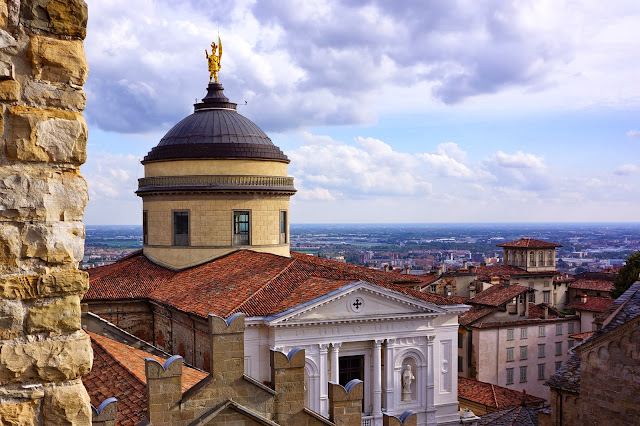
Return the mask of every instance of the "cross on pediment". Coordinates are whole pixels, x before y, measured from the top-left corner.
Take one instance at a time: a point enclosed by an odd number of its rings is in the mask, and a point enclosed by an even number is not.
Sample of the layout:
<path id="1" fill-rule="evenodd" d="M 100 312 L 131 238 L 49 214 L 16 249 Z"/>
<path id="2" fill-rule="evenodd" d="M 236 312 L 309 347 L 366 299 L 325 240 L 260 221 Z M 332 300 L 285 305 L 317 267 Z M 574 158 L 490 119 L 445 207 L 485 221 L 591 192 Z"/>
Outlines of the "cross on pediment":
<path id="1" fill-rule="evenodd" d="M 363 304 L 363 302 L 359 299 L 361 298 L 356 298 L 352 305 L 356 311 L 360 310 L 360 308 Z"/>

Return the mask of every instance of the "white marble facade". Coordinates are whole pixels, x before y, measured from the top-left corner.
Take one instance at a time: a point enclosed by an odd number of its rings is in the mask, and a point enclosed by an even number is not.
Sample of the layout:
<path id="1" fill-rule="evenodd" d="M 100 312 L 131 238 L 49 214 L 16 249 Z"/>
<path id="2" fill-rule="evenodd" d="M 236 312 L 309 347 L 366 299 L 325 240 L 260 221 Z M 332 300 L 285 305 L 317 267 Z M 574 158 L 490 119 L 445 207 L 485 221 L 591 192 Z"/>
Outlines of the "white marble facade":
<path id="1" fill-rule="evenodd" d="M 457 395 L 457 352 L 458 314 L 469 308 L 463 305 L 439 306 L 364 282 L 356 282 L 289 310 L 275 317 L 263 318 L 251 317 L 246 320 L 245 345 L 245 368 L 247 374 L 261 381 L 269 380 L 269 349 L 274 348 L 286 352 L 298 346 L 306 349 L 305 396 L 308 407 L 326 416 L 328 412 L 328 381 L 339 382 L 339 357 L 363 356 L 364 416 L 374 425 L 382 425 L 382 411 L 397 415 L 407 410 L 418 412 L 418 425 L 455 424 L 459 423 Z M 410 385 L 411 396 L 402 401 L 402 374 L 409 364 L 414 378 Z"/>

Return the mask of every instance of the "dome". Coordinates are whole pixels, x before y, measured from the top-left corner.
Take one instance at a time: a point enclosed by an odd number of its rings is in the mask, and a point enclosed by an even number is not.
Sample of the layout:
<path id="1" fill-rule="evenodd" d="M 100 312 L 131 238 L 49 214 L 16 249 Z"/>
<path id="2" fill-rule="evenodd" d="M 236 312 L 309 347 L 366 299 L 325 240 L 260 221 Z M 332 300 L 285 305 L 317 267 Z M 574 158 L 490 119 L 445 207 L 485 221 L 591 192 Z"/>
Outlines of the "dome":
<path id="1" fill-rule="evenodd" d="M 195 112 L 177 123 L 145 157 L 142 163 L 180 159 L 210 159 L 229 158 L 260 159 L 284 162 L 290 162 L 287 157 L 256 124 L 236 112 L 236 103 L 230 103 L 223 93 L 223 86 L 219 83 L 209 83 L 207 96 L 201 102 L 194 105 Z"/>

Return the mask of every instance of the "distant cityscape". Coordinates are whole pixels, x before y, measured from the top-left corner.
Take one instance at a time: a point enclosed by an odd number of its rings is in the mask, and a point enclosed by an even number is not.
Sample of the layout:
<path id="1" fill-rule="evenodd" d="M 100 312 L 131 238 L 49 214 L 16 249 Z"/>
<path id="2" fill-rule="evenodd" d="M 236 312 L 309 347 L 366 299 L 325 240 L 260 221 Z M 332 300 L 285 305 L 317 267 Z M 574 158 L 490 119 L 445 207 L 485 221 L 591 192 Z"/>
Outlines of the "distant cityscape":
<path id="1" fill-rule="evenodd" d="M 453 269 L 461 268 L 465 262 L 478 265 L 501 263 L 502 250 L 495 246 L 500 243 L 526 237 L 555 242 L 564 246 L 557 250 L 558 259 L 557 270 L 562 273 L 594 272 L 620 267 L 631 253 L 640 249 L 640 223 L 511 223 L 507 224 L 291 224 L 291 250 L 311 255 L 378 268 L 388 266 L 410 268 L 412 273 L 421 273 L 437 266 Z M 82 264 L 83 269 L 112 263 L 123 256 L 142 248 L 142 226 L 95 226 L 87 225 L 86 231 L 85 253 Z"/>

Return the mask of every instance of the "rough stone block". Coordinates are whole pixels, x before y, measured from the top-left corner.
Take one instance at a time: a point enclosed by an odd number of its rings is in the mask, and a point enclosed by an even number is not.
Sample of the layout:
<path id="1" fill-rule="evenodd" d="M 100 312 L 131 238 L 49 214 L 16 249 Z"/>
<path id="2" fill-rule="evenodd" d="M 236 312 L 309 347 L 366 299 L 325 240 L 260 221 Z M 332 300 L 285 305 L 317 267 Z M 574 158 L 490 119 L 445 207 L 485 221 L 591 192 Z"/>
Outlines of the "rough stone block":
<path id="1" fill-rule="evenodd" d="M 21 240 L 19 227 L 13 224 L 7 223 L 1 223 L 0 228 L 0 272 L 8 269 L 17 268 L 21 250 Z"/>
<path id="2" fill-rule="evenodd" d="M 79 380 L 69 385 L 47 387 L 45 390 L 45 396 L 42 409 L 45 424 L 58 425 L 90 425 L 92 417 L 90 406 L 90 398 L 81 381 Z"/>
<path id="3" fill-rule="evenodd" d="M 84 39 L 86 35 L 86 28 L 88 17 L 88 11 L 87 4 L 82 0 L 51 0 L 46 7 L 50 20 L 50 31 L 56 34 L 66 35 L 74 37 L 78 37 Z"/>
<path id="4" fill-rule="evenodd" d="M 86 105 L 86 95 L 82 90 L 71 88 L 61 88 L 45 82 L 38 82 L 30 80 L 24 85 L 24 99 L 29 105 L 37 107 L 66 109 L 74 111 L 83 111 Z M 2 70 L 0 66 L 0 79 Z"/>
<path id="5" fill-rule="evenodd" d="M 16 101 L 20 98 L 20 84 L 15 80 L 5 80 L 0 82 L 0 100 L 9 102 Z"/>
<path id="6" fill-rule="evenodd" d="M 88 12 L 86 3 L 82 0 L 32 0 L 26 3 L 24 1 L 21 10 L 21 21 L 23 25 L 29 28 L 45 31 L 55 34 L 81 38 L 85 38 Z"/>
<path id="7" fill-rule="evenodd" d="M 3 344 L 0 348 L 0 385 L 14 383 L 35 381 L 52 382 L 60 382 L 74 379 L 87 374 L 90 370 L 92 363 L 92 351 L 89 337 L 84 331 L 78 331 L 69 336 L 39 341 L 28 340 Z"/>
<path id="8" fill-rule="evenodd" d="M 80 321 L 80 301 L 79 296 L 67 296 L 67 297 L 56 299 L 52 301 L 46 300 L 40 300 L 29 310 L 26 324 L 28 333 L 47 332 L 65 332 L 79 330 L 81 326 Z"/>
<path id="9" fill-rule="evenodd" d="M 83 44 L 81 40 L 61 40 L 35 35 L 31 37 L 28 56 L 33 68 L 33 75 L 36 79 L 62 83 L 67 83 L 81 85 L 85 83 L 88 73 L 88 67 L 85 56 Z"/>
<path id="10" fill-rule="evenodd" d="M 88 134 L 86 124 L 80 113 L 61 110 L 36 108 L 20 106 L 16 106 L 9 109 L 12 131 L 11 136 L 7 140 L 6 151 L 8 159 L 20 161 L 70 162 L 76 164 L 82 164 L 86 159 L 86 143 Z"/>
<path id="11" fill-rule="evenodd" d="M 46 262 L 54 264 L 75 263 L 82 259 L 84 248 L 84 227 L 81 222 L 54 222 L 43 224 L 29 224 L 25 226 L 22 235 L 22 253 L 23 257 L 32 258 L 39 258 Z"/>
<path id="12" fill-rule="evenodd" d="M 22 333 L 23 327 L 24 310 L 21 302 L 13 300 L 3 300 L 0 306 L 0 339 L 4 339 L 7 340 L 16 338 Z"/>
<path id="13" fill-rule="evenodd" d="M 0 174 L 0 218 L 25 221 L 68 221 L 81 220 L 84 208 L 88 199 L 87 184 L 77 170 L 70 170 L 62 172 L 42 171 L 33 170 L 26 176 L 20 173 L 19 169 L 6 167 Z"/>
<path id="14" fill-rule="evenodd" d="M 7 402 L 0 404 L 0 425 L 20 425 L 29 426 L 38 424 L 37 416 L 39 409 L 39 403 L 36 399 L 31 401 L 19 402 Z"/>
<path id="15" fill-rule="evenodd" d="M 6 28 L 8 23 L 8 16 L 9 12 L 8 7 L 8 0 L 0 0 L 0 27 Z"/>
<path id="16" fill-rule="evenodd" d="M 0 49 L 12 48 L 17 46 L 17 40 L 7 32 L 1 29 L 0 30 Z"/>

